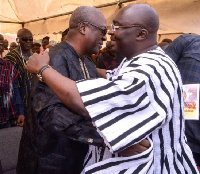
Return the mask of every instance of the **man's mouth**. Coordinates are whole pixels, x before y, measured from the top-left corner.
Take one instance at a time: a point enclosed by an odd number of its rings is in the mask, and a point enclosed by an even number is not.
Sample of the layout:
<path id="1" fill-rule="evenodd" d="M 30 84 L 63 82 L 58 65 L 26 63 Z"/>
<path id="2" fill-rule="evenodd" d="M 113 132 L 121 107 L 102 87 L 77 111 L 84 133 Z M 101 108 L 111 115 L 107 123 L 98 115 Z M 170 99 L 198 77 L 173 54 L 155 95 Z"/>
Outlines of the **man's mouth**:
<path id="1" fill-rule="evenodd" d="M 31 47 L 31 44 L 26 44 L 27 47 Z"/>

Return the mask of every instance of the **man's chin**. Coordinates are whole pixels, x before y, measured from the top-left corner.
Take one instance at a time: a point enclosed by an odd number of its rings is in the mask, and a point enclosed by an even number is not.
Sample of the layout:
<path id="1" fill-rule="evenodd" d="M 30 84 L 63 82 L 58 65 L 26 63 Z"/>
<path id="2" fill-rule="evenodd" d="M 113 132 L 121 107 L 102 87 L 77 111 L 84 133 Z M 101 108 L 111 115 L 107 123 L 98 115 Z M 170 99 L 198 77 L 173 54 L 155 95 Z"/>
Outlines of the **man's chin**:
<path id="1" fill-rule="evenodd" d="M 28 51 L 31 50 L 31 47 L 26 47 L 25 46 L 24 51 Z"/>

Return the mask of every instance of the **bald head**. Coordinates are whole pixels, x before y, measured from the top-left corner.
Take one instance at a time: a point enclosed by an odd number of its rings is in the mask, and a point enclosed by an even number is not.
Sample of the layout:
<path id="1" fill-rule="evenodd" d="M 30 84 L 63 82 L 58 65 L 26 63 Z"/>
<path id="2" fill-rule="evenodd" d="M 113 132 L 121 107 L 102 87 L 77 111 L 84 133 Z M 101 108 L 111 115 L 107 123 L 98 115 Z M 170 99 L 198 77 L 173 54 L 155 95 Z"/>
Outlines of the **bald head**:
<path id="1" fill-rule="evenodd" d="M 32 35 L 31 31 L 25 28 L 20 29 L 17 33 L 17 37 L 24 37 L 22 36 L 26 33 L 30 33 Z"/>
<path id="2" fill-rule="evenodd" d="M 33 43 L 33 36 L 30 30 L 26 29 L 27 28 L 24 28 L 20 29 L 17 33 L 17 38 L 18 36 L 17 40 L 19 47 L 23 52 L 24 53 L 30 53 L 31 47 Z"/>
<path id="3" fill-rule="evenodd" d="M 157 12 L 150 6 L 146 4 L 133 4 L 135 5 L 130 5 L 126 7 L 125 7 L 119 12 L 122 14 L 130 21 L 130 23 L 134 24 L 138 24 L 142 25 L 145 29 L 147 29 L 149 33 L 156 33 L 159 27 L 159 18 Z"/>
<path id="4" fill-rule="evenodd" d="M 153 48 L 157 46 L 157 31 L 159 27 L 159 19 L 157 13 L 153 8 L 146 4 L 133 4 L 135 5 L 130 5 L 123 8 L 117 13 L 113 21 L 115 28 L 111 30 L 112 31 L 108 33 L 111 35 L 111 39 L 115 44 L 117 49 L 116 52 L 128 58 L 128 59 L 147 51 L 149 49 Z"/>
<path id="5" fill-rule="evenodd" d="M 95 21 L 95 17 L 96 15 L 100 15 L 104 18 L 101 12 L 101 11 L 94 7 L 88 6 L 82 6 L 77 8 L 76 8 L 72 14 L 72 15 L 69 22 L 69 28 L 72 29 L 77 27 L 78 23 L 80 23 L 84 21 L 93 22 Z"/>

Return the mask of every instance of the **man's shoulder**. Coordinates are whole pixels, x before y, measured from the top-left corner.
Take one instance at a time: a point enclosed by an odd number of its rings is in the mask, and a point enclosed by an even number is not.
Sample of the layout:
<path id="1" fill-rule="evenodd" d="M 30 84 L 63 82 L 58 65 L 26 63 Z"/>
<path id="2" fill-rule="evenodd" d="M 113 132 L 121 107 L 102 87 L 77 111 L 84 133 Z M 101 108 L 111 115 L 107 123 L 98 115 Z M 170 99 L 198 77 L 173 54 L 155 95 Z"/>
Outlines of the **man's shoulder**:
<path id="1" fill-rule="evenodd" d="M 69 44 L 66 43 L 68 42 L 63 42 L 65 41 L 61 42 L 57 44 L 51 48 L 49 54 L 53 54 L 52 55 L 64 52 L 66 52 L 66 50 L 70 50 L 71 48 Z"/>
<path id="2" fill-rule="evenodd" d="M 64 41 L 56 45 L 50 49 L 49 53 L 51 60 L 56 58 L 57 60 L 60 56 L 60 58 L 63 57 L 71 57 L 71 55 L 76 55 L 76 53 L 74 49 L 66 42 L 65 43 Z"/>
<path id="3" fill-rule="evenodd" d="M 12 63 L 16 63 L 17 61 L 20 57 L 21 56 L 17 53 L 18 52 L 14 50 L 10 52 L 3 58 L 6 60 Z"/>
<path id="4" fill-rule="evenodd" d="M 8 67 L 6 66 L 14 67 L 14 65 L 10 62 L 8 60 L 0 58 L 0 65 L 4 66 Z"/>
<path id="5" fill-rule="evenodd" d="M 15 50 L 10 51 L 12 52 L 7 53 L 5 57 L 12 56 L 20 56 L 18 52 Z"/>
<path id="6" fill-rule="evenodd" d="M 185 43 L 187 46 L 187 44 L 192 42 L 195 41 L 196 42 L 197 40 L 200 44 L 200 35 L 192 34 L 185 34 L 181 35 L 174 40 L 177 41 Z"/>
<path id="7" fill-rule="evenodd" d="M 144 66 L 143 68 L 145 69 L 145 65 L 149 66 L 150 64 L 150 67 L 153 63 L 154 65 L 156 67 L 161 67 L 156 65 L 163 64 L 172 64 L 170 65 L 174 64 L 174 63 L 168 55 L 159 47 L 156 47 L 158 48 L 149 51 L 145 53 L 143 53 L 139 55 L 134 59 L 133 63 L 136 63 L 137 60 L 137 63 Z M 156 62 L 158 63 L 154 64 Z"/>

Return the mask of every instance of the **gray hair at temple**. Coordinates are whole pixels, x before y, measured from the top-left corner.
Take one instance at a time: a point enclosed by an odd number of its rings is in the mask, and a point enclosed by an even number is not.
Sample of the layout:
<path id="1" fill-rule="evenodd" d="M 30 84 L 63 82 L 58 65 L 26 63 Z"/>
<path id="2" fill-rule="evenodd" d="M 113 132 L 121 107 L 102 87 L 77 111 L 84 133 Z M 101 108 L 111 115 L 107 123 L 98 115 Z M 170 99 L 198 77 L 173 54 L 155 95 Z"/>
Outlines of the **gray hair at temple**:
<path id="1" fill-rule="evenodd" d="M 95 20 L 95 14 L 101 14 L 103 17 L 103 15 L 100 10 L 94 7 L 88 6 L 81 6 L 77 8 L 76 8 L 72 14 L 69 22 L 69 29 L 72 29 L 77 28 L 78 24 L 85 21 L 91 22 Z"/>

